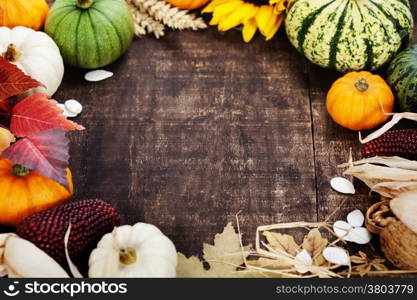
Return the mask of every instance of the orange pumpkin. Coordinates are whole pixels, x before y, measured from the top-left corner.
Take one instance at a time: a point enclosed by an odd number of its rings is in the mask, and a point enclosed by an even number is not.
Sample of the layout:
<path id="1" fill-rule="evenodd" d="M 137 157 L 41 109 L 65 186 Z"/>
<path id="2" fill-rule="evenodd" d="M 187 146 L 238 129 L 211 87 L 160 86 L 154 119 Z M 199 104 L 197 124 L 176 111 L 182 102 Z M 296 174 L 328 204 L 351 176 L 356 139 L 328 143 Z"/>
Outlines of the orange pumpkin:
<path id="1" fill-rule="evenodd" d="M 174 6 L 182 9 L 191 10 L 199 8 L 203 6 L 209 2 L 211 0 L 166 0 L 166 2 L 167 2 Z"/>
<path id="2" fill-rule="evenodd" d="M 49 9 L 49 7 L 45 0 L 0 0 L 0 26 L 6 26 L 10 28 L 17 26 L 23 26 L 31 28 L 35 30 L 40 30 L 43 26 L 45 22 Z"/>
<path id="3" fill-rule="evenodd" d="M 335 82 L 328 93 L 326 103 L 328 113 L 336 123 L 346 128 L 353 130 L 364 130 L 373 128 L 386 121 L 389 116 L 385 113 L 391 113 L 394 105 L 394 96 L 388 84 L 378 75 L 374 75 L 369 72 L 361 71 L 363 72 L 352 72 L 347 74 Z"/>
<path id="4" fill-rule="evenodd" d="M 18 165 L 14 165 L 11 161 L 0 157 L 0 224 L 11 225 L 16 225 L 25 218 L 30 215 L 57 205 L 71 198 L 73 194 L 73 186 L 71 172 L 67 168 L 67 173 L 70 190 L 69 191 L 64 187 L 58 183 L 41 175 L 37 172 L 28 170 Z"/>

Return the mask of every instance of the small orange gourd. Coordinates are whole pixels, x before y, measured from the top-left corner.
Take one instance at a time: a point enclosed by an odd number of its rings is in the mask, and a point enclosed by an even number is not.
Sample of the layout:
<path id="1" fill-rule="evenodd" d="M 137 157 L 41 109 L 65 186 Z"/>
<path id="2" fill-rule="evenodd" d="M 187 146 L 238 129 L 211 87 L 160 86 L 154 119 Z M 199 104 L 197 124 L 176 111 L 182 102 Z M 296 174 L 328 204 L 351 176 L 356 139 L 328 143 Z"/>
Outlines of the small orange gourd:
<path id="1" fill-rule="evenodd" d="M 351 72 L 338 79 L 332 86 L 327 96 L 326 103 L 328 113 L 336 123 L 351 130 L 362 130 L 371 129 L 386 121 L 389 116 L 385 113 L 391 113 L 394 105 L 394 96 L 389 86 L 379 75 L 375 75 L 369 72 L 363 71 L 361 72 Z"/>
<path id="2" fill-rule="evenodd" d="M 0 157 L 0 224 L 14 226 L 28 216 L 40 211 L 53 207 L 71 198 L 73 194 L 73 186 L 71 172 L 67 168 L 67 174 L 69 185 L 69 191 L 64 187 L 58 183 L 41 175 L 37 172 L 26 169 L 19 165 L 15 165 L 10 161 Z"/>
<path id="3" fill-rule="evenodd" d="M 45 22 L 49 9 L 49 7 L 45 0 L 0 0 L 0 26 L 6 26 L 10 28 L 13 28 L 17 26 L 23 26 L 31 28 L 35 30 L 40 30 L 43 26 Z"/>
<path id="4" fill-rule="evenodd" d="M 167 2 L 176 7 L 181 8 L 179 9 L 191 10 L 199 8 L 203 6 L 209 2 L 211 0 L 164 0 Z"/>

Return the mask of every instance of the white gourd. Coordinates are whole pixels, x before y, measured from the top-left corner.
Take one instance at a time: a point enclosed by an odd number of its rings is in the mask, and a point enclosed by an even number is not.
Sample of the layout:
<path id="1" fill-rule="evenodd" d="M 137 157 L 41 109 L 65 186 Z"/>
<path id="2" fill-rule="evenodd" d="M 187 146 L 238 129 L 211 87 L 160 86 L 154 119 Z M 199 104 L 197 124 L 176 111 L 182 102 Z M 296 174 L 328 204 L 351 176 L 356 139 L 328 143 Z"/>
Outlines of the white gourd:
<path id="1" fill-rule="evenodd" d="M 19 26 L 12 29 L 5 27 L 0 27 L 0 55 L 16 65 L 25 73 L 43 84 L 46 88 L 41 87 L 31 90 L 28 94 L 38 92 L 47 94 L 51 96 L 56 92 L 62 81 L 64 73 L 64 66 L 62 57 L 58 48 L 54 41 L 44 32 L 36 31 L 25 27 Z"/>
<path id="2" fill-rule="evenodd" d="M 155 278 L 159 277 L 166 278 L 172 278 L 176 276 L 177 256 L 176 249 L 173 243 L 156 227 L 152 225 L 143 223 L 138 223 L 133 226 L 127 225 L 116 227 L 113 232 L 105 235 L 98 244 L 97 248 L 91 253 L 89 260 L 89 277 L 92 278 Z"/>

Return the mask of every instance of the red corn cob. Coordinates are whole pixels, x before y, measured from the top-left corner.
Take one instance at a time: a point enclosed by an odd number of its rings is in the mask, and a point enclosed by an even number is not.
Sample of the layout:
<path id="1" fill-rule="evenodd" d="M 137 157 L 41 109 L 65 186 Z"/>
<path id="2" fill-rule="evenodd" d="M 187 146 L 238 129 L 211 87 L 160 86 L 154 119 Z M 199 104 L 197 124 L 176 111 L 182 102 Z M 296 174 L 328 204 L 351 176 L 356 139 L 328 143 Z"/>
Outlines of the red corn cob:
<path id="1" fill-rule="evenodd" d="M 71 230 L 69 238 L 68 249 L 70 256 L 74 263 L 84 271 L 83 267 L 87 266 L 88 257 L 90 253 L 96 246 L 98 242 L 104 234 L 112 231 L 115 226 L 119 225 L 120 219 L 118 212 L 109 204 L 100 200 L 84 200 L 66 204 L 49 210 L 43 211 L 28 217 L 18 225 L 16 231 L 19 236 L 30 241 L 48 254 L 64 267 L 67 266 L 64 243 L 64 237 L 71 221 Z"/>
<path id="2" fill-rule="evenodd" d="M 399 156 L 406 159 L 417 160 L 417 129 L 404 129 L 402 130 L 396 130 L 390 131 L 384 134 L 378 138 L 369 142 L 364 146 L 363 151 L 363 156 L 367 158 L 375 156 Z"/>

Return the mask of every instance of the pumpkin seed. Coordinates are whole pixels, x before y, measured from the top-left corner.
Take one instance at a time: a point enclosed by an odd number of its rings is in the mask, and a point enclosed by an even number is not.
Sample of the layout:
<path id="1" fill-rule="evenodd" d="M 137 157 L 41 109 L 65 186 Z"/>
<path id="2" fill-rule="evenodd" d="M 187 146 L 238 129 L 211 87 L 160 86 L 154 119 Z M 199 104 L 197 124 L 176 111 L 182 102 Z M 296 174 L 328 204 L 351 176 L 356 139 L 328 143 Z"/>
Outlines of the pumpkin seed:
<path id="1" fill-rule="evenodd" d="M 343 238 L 346 241 L 350 241 L 349 238 L 349 233 L 352 229 L 353 227 L 348 223 L 344 221 L 336 221 L 333 225 L 333 230 L 335 233 L 339 238 Z"/>
<path id="2" fill-rule="evenodd" d="M 358 228 L 353 228 L 349 233 L 349 239 L 353 242 L 357 243 L 358 244 L 365 244 L 369 243 L 372 237 L 372 236 L 368 230 L 366 228 L 362 227 L 356 227 Z"/>
<path id="3" fill-rule="evenodd" d="M 334 177 L 330 182 L 331 187 L 335 190 L 340 193 L 347 194 L 355 194 L 355 189 L 352 183 L 348 180 L 344 178 L 340 177 Z"/>
<path id="4" fill-rule="evenodd" d="M 364 223 L 365 218 L 363 214 L 360 210 L 357 209 L 351 212 L 347 215 L 347 219 L 348 223 L 354 227 L 361 227 Z"/>
<path id="5" fill-rule="evenodd" d="M 96 82 L 104 80 L 109 78 L 113 76 L 114 74 L 111 72 L 104 70 L 96 70 L 88 72 L 85 75 L 85 80 L 92 82 Z"/>
<path id="6" fill-rule="evenodd" d="M 343 248 L 332 247 L 328 247 L 323 250 L 323 255 L 326 260 L 334 264 L 339 265 L 344 265 L 349 266 L 350 264 L 350 258 L 346 250 L 342 249 Z"/>
<path id="7" fill-rule="evenodd" d="M 82 112 L 83 108 L 81 104 L 76 100 L 74 99 L 70 99 L 65 102 L 65 104 L 62 104 L 58 103 L 57 106 L 59 108 L 62 110 L 63 110 L 63 115 L 66 117 L 72 118 L 76 117 Z"/>
<path id="8" fill-rule="evenodd" d="M 74 99 L 70 99 L 65 102 L 65 108 L 70 112 L 77 115 L 81 113 L 83 109 L 83 107 L 78 101 Z"/>

